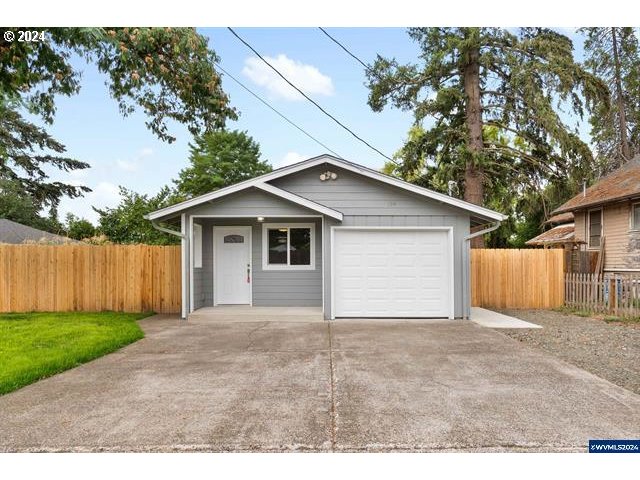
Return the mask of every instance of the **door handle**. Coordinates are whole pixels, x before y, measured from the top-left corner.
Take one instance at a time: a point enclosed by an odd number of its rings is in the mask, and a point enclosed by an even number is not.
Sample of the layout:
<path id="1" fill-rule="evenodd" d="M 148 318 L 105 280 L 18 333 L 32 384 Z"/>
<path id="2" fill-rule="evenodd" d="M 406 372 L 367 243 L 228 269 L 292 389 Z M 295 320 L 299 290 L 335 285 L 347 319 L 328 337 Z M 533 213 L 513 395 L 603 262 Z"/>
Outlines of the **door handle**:
<path id="1" fill-rule="evenodd" d="M 250 264 L 247 264 L 247 283 L 250 283 Z"/>

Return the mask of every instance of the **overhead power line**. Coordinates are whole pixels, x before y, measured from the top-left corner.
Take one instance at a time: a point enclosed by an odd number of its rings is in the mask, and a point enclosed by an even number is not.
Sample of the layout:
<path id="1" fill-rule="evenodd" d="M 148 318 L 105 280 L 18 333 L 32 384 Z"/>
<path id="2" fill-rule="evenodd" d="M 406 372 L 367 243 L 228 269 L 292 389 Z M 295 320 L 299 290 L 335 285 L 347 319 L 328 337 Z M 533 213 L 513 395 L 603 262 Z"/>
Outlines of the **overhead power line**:
<path id="1" fill-rule="evenodd" d="M 396 163 L 392 158 L 388 156 L 361 137 L 331 114 L 315 101 L 307 95 L 299 88 L 290 81 L 276 68 L 268 61 L 253 47 L 247 42 L 230 27 L 226 28 L 242 43 L 248 48 L 262 61 L 276 73 L 281 78 L 288 84 L 302 95 L 306 99 L 318 108 L 323 113 L 361 142 L 385 158 L 394 163 Z"/>
<path id="2" fill-rule="evenodd" d="M 319 145 L 339 158 L 343 158 L 340 155 L 305 130 L 287 117 L 250 89 L 228 72 L 217 62 L 214 63 L 218 68 L 221 71 L 258 100 L 278 115 L 288 123 Z"/>
<path id="3" fill-rule="evenodd" d="M 364 62 L 339 41 L 331 35 L 322 27 L 318 27 L 325 35 L 335 43 L 350 56 L 353 58 L 363 66 L 367 72 L 372 71 L 372 68 Z"/>

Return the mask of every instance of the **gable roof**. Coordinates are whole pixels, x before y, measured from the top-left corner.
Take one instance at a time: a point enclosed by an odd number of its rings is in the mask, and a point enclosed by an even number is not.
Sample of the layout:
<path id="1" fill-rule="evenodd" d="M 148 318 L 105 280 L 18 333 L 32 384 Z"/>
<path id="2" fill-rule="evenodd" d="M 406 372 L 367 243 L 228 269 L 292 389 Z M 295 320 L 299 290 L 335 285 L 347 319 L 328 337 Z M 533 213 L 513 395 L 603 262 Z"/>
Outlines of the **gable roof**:
<path id="1" fill-rule="evenodd" d="M 221 197 L 252 187 L 259 188 L 320 212 L 320 208 L 331 210 L 342 218 L 342 213 L 298 196 L 270 184 L 267 182 L 322 164 L 327 163 L 382 182 L 439 202 L 465 210 L 483 219 L 494 221 L 503 221 L 507 216 L 489 209 L 415 185 L 358 164 L 324 154 L 273 171 L 264 175 L 232 185 L 150 213 L 144 217 L 153 220 L 173 216 L 184 210 Z M 311 203 L 305 206 L 301 201 L 303 200 Z M 314 203 L 313 207 L 307 206 Z M 276 193 L 277 189 L 282 193 Z"/>
<path id="2" fill-rule="evenodd" d="M 592 186 L 577 195 L 559 207 L 552 213 L 556 214 L 571 211 L 635 197 L 640 197 L 640 154 L 624 164 L 620 167 L 601 179 Z"/>
<path id="3" fill-rule="evenodd" d="M 54 243 L 75 243 L 77 242 L 67 237 L 54 234 L 15 222 L 4 218 L 0 218 L 0 243 L 15 244 L 21 244 L 25 242 L 35 242 L 43 240 Z"/>

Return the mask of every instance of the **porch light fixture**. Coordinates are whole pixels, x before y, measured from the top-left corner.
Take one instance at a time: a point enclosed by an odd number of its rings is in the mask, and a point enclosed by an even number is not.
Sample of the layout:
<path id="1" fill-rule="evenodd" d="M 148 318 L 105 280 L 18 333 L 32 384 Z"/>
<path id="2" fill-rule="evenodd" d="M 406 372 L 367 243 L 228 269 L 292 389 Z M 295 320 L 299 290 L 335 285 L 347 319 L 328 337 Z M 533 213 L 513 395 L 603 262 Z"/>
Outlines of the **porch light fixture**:
<path id="1" fill-rule="evenodd" d="M 264 217 L 260 216 L 258 216 L 257 219 L 258 222 L 262 222 L 266 219 Z"/>
<path id="2" fill-rule="evenodd" d="M 334 180 L 335 180 L 339 177 L 338 176 L 335 172 L 327 171 L 323 173 L 321 173 L 319 177 L 321 181 Z"/>

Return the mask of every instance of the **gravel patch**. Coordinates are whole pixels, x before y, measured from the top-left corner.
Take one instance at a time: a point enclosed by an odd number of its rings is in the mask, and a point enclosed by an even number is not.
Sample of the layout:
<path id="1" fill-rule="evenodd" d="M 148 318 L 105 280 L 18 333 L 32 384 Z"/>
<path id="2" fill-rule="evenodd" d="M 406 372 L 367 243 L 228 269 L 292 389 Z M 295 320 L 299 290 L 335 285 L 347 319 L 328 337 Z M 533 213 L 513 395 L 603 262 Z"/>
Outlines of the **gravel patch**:
<path id="1" fill-rule="evenodd" d="M 543 326 L 543 329 L 501 329 L 500 331 L 517 340 L 547 352 L 611 382 L 634 392 L 640 394 L 640 324 L 608 323 L 600 319 L 582 317 L 570 314 L 547 310 L 500 310 L 501 313 Z"/>

